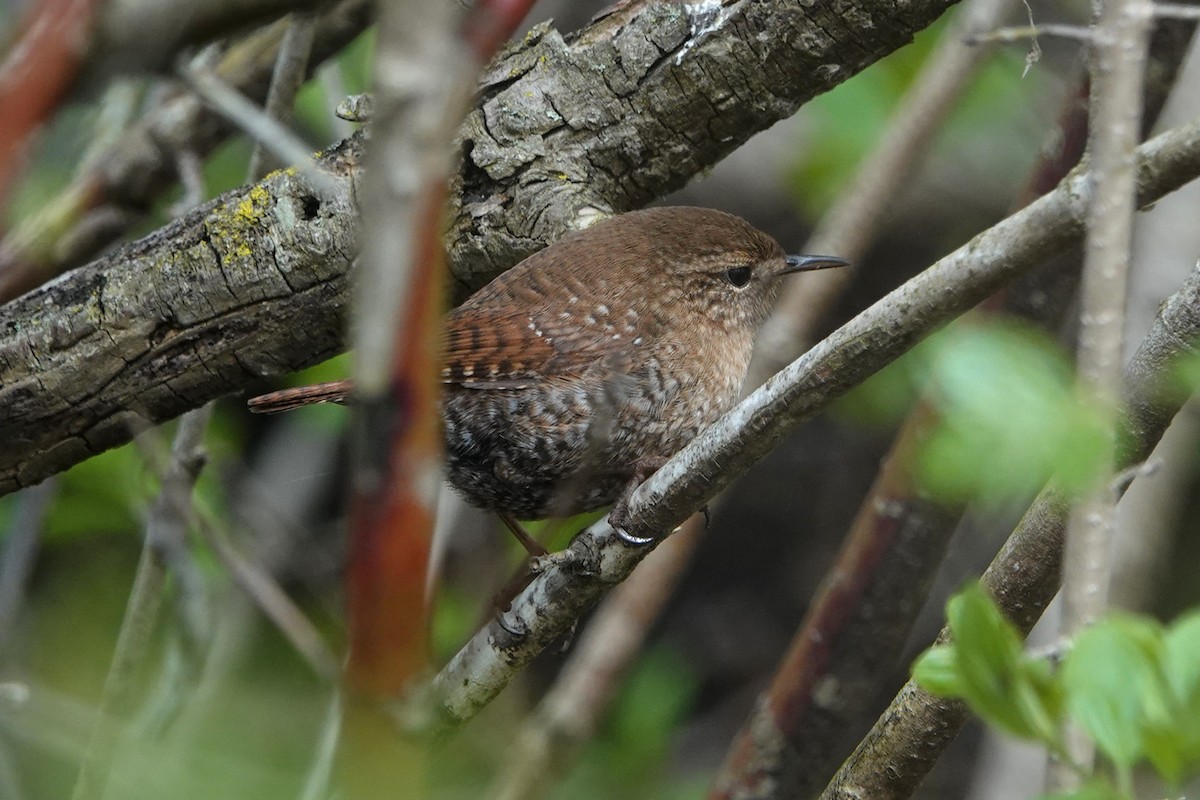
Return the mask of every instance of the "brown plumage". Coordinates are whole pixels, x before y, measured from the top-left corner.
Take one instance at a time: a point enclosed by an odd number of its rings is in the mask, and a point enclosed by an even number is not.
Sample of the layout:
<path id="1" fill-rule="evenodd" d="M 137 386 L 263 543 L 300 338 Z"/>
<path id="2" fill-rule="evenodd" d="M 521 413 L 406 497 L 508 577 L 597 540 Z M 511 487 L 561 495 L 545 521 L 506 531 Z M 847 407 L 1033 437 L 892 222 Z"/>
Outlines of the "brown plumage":
<path id="1" fill-rule="evenodd" d="M 497 278 L 448 314 L 443 342 L 443 410 L 448 481 L 472 504 L 523 519 L 572 515 L 616 502 L 646 467 L 672 455 L 734 404 L 749 362 L 754 336 L 770 309 L 785 273 L 845 264 L 839 258 L 786 256 L 776 241 L 737 217 L 710 209 L 676 207 L 630 212 L 567 235 Z M 351 387 L 347 381 L 269 394 L 249 401 L 254 412 L 283 410 L 312 402 L 344 402 Z"/>

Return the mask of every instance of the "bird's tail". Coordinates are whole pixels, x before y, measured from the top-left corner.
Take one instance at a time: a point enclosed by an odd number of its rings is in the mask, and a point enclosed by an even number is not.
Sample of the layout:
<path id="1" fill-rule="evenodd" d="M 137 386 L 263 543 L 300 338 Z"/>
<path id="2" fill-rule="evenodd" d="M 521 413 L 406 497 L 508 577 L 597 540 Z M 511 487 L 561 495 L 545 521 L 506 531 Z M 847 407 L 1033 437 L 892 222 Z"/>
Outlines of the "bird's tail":
<path id="1" fill-rule="evenodd" d="M 276 413 L 316 404 L 327 403 L 346 404 L 353 385 L 350 380 L 341 380 L 308 386 L 281 390 L 251 398 L 246 405 L 252 413 Z"/>

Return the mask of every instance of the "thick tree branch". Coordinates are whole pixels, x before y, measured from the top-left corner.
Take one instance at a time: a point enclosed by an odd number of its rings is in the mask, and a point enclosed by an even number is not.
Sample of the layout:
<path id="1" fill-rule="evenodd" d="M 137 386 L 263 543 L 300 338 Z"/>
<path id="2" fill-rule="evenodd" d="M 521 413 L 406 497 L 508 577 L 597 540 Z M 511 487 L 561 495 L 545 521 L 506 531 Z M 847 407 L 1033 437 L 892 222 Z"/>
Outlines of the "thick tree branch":
<path id="1" fill-rule="evenodd" d="M 873 305 L 765 384 L 676 455 L 635 492 L 630 501 L 628 533 L 640 538 L 665 535 L 778 443 L 787 433 L 951 318 L 971 308 L 1013 278 L 1040 265 L 1048 257 L 1079 240 L 1092 191 L 1087 174 L 1075 173 L 1049 194 L 985 232 Z M 435 684 L 448 725 L 467 719 L 493 698 L 530 659 L 561 634 L 612 585 L 624 579 L 649 549 L 629 546 L 604 519 L 585 531 L 501 614 L 475 636 L 438 676 Z M 1138 198 L 1144 204 L 1200 175 L 1200 120 L 1162 135 L 1139 148 Z"/>
<path id="2" fill-rule="evenodd" d="M 342 190 L 320 198 L 292 172 L 279 172 L 260 183 L 222 196 L 138 243 L 49 284 L 0 309 L 0 441 L 6 443 L 0 461 L 0 493 L 30 485 L 85 458 L 129 440 L 137 428 L 167 420 L 240 387 L 258 376 L 282 374 L 334 354 L 342 349 L 348 266 L 357 245 L 351 183 L 362 143 L 354 138 L 321 160 Z"/>

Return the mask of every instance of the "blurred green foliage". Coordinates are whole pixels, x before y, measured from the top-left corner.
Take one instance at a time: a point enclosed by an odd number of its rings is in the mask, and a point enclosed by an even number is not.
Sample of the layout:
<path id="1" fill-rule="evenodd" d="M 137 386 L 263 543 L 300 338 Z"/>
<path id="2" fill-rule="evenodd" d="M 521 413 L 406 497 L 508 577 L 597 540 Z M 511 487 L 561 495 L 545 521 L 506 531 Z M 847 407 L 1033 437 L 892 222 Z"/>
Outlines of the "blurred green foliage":
<path id="1" fill-rule="evenodd" d="M 951 22 L 952 15 L 947 15 L 916 36 L 912 44 L 883 59 L 826 94 L 818 96 L 805 106 L 803 114 L 811 127 L 789 175 L 794 203 L 808 219 L 818 219 L 843 189 L 882 134 L 902 98 Z M 1028 107 L 1029 96 L 1045 77 L 1036 69 L 1022 80 L 1024 54 L 1018 48 L 1001 48 L 988 58 L 938 133 L 938 145 L 966 156 L 979 150 L 989 150 L 993 157 L 1001 155 L 995 141 L 997 121 L 1008 121 Z M 977 159 L 972 166 L 1000 175 L 1012 167 L 1001 159 L 992 163 Z"/>
<path id="2" fill-rule="evenodd" d="M 836 409 L 845 418 L 871 425 L 897 424 L 920 396 L 937 410 L 937 423 L 925 437 L 914 469 L 925 488 L 948 501 L 993 500 L 1022 496 L 1042 485 L 1053 473 L 1065 489 L 1085 487 L 1100 467 L 1097 458 L 1104 435 L 1101 411 L 1075 391 L 1068 355 L 1049 337 L 1015 320 L 962 319 L 936 334 L 849 394 Z"/>
<path id="3" fill-rule="evenodd" d="M 670 650 L 657 647 L 643 656 L 625 683 L 597 737 L 590 743 L 577 766 L 550 797 L 605 800 L 614 797 L 686 798 L 698 796 L 699 786 L 679 779 L 669 768 L 670 745 L 674 734 L 690 706 L 699 685 L 687 662 Z M 694 780 L 703 781 L 702 775 Z"/>
<path id="4" fill-rule="evenodd" d="M 981 587 L 973 584 L 953 597 L 946 607 L 952 642 L 929 649 L 913 666 L 914 679 L 933 694 L 961 699 L 986 722 L 1012 736 L 1037 742 L 1070 763 L 1062 737 L 1063 726 L 1069 717 L 1091 737 L 1107 762 L 1094 771 L 1083 770 L 1087 783 L 1081 791 L 1057 797 L 1085 800 L 1096 797 L 1133 799 L 1133 769 L 1140 764 L 1151 766 L 1169 787 L 1178 788 L 1183 781 L 1200 774 L 1200 611 L 1189 612 L 1168 626 L 1146 617 L 1116 612 L 1080 632 L 1069 645 L 1059 667 L 1023 652 L 1019 634 Z"/>

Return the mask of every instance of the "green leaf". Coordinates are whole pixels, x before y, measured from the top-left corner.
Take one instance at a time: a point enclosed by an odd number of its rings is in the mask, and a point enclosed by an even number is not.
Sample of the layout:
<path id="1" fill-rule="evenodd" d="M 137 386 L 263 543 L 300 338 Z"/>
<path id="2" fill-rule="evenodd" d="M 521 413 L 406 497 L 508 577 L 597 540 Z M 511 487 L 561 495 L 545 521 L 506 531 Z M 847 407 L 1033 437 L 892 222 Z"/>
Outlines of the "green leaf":
<path id="1" fill-rule="evenodd" d="M 956 649 L 953 645 L 937 645 L 924 652 L 913 665 L 912 674 L 915 681 L 925 690 L 936 695 L 946 697 L 960 697 L 964 694 L 958 671 Z"/>
<path id="2" fill-rule="evenodd" d="M 1036 660 L 1022 654 L 1014 687 L 1014 703 L 1018 714 L 1031 731 L 1036 739 L 1050 746 L 1057 747 L 1061 738 L 1060 733 L 1063 717 L 1063 701 L 1061 689 L 1048 663 L 1043 660 Z"/>
<path id="3" fill-rule="evenodd" d="M 939 495 L 953 500 L 1013 496 L 1032 490 L 1054 471 L 1067 486 L 1077 485 L 1096 473 L 1098 446 L 1104 442 L 1104 430 L 1094 409 L 1080 400 L 1072 385 L 1069 362 L 1060 348 L 1044 336 L 1012 323 L 982 323 L 966 320 L 930 340 L 926 351 L 927 377 L 923 383 L 940 412 L 940 422 L 930 433 L 918 458 L 918 473 L 924 485 Z"/>
<path id="4" fill-rule="evenodd" d="M 1179 785 L 1200 763 L 1200 612 L 1192 612 L 1176 620 L 1164 634 L 1159 678 L 1149 691 L 1142 736 L 1147 757 L 1168 784 Z"/>
<path id="5" fill-rule="evenodd" d="M 1177 732 L 1172 727 L 1153 724 L 1147 724 L 1142 727 L 1141 736 L 1142 744 L 1145 755 L 1162 778 L 1170 785 L 1177 786 L 1183 779 L 1188 758 L 1184 744 Z"/>
<path id="6" fill-rule="evenodd" d="M 1145 751 L 1142 735 L 1145 700 L 1157 677 L 1157 665 L 1162 648 L 1161 631 L 1152 621 L 1118 614 L 1079 633 L 1064 661 L 1061 678 L 1068 710 L 1107 756 L 1121 768 L 1129 769 Z"/>
<path id="7" fill-rule="evenodd" d="M 1021 640 L 1016 631 L 980 586 L 974 585 L 964 590 L 950 600 L 947 606 L 947 617 L 955 640 L 956 660 L 964 700 L 986 721 L 1016 736 L 1023 738 L 1037 738 L 1037 729 L 1022 715 L 1022 710 L 1015 702 L 1022 652 Z"/>
<path id="8" fill-rule="evenodd" d="M 1164 651 L 1163 667 L 1168 681 L 1178 700 L 1183 702 L 1200 692 L 1200 611 L 1194 611 L 1178 618 L 1167 630 L 1164 639 Z"/>

